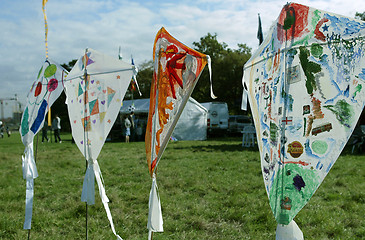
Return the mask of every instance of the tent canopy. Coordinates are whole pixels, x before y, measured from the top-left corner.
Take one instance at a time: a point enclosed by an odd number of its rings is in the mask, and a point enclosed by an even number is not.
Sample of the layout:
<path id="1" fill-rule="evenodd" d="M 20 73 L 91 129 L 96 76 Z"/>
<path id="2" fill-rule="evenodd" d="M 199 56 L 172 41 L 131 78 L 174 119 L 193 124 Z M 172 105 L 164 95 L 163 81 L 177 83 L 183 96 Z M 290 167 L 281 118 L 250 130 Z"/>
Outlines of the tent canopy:
<path id="1" fill-rule="evenodd" d="M 172 137 L 178 140 L 206 140 L 207 136 L 207 109 L 194 99 L 190 97 L 178 121 L 174 131 Z M 148 114 L 149 108 L 150 99 L 138 99 L 134 100 L 125 100 L 120 110 L 120 114 L 129 114 L 133 108 L 134 114 Z"/>

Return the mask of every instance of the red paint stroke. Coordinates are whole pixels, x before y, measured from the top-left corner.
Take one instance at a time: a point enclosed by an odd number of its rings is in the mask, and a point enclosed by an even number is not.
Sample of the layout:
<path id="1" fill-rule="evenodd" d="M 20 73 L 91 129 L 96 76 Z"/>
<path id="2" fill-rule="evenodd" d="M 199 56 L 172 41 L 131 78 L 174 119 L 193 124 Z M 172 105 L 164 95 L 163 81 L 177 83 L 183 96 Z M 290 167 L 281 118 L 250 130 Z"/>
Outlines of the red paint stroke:
<path id="1" fill-rule="evenodd" d="M 277 36 L 279 41 L 282 42 L 286 41 L 300 37 L 304 34 L 310 32 L 307 28 L 308 24 L 308 15 L 309 7 L 302 5 L 294 3 L 293 3 L 286 5 L 282 10 L 279 17 L 277 27 Z M 292 25 L 290 29 L 286 30 L 282 27 L 284 27 L 284 22 L 287 17 L 289 14 L 293 15 L 293 13 L 295 18 L 294 27 L 294 34 L 293 31 L 293 27 Z"/>
<path id="2" fill-rule="evenodd" d="M 35 90 L 34 95 L 36 98 L 39 94 L 40 96 L 40 94 L 42 90 L 42 83 L 40 82 L 39 81 Z"/>
<path id="3" fill-rule="evenodd" d="M 175 83 L 177 83 L 182 89 L 183 87 L 183 83 L 181 71 L 186 69 L 185 63 L 184 62 L 180 63 L 178 61 L 183 59 L 186 55 L 186 52 L 178 52 L 178 48 L 174 45 L 171 45 L 167 47 L 166 51 L 166 55 L 167 61 L 166 66 L 169 77 L 169 81 L 172 93 L 174 99 L 176 99 L 175 88 Z"/>
<path id="4" fill-rule="evenodd" d="M 308 166 L 310 164 L 302 161 L 294 162 L 296 161 L 286 161 L 285 164 L 291 163 L 294 164 L 299 164 L 304 166 Z"/>
<path id="5" fill-rule="evenodd" d="M 315 38 L 324 42 L 325 42 L 326 37 L 325 36 L 319 29 L 320 29 L 320 28 L 323 24 L 324 23 L 329 21 L 328 19 L 324 18 L 322 19 L 318 22 L 314 31 L 315 35 Z"/>

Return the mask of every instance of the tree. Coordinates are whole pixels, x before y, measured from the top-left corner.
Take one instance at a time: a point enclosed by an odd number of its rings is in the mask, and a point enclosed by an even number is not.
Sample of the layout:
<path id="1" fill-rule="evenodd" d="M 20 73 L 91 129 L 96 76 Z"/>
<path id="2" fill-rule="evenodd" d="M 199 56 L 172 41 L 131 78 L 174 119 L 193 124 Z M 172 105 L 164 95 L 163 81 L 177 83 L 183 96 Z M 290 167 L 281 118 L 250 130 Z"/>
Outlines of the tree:
<path id="1" fill-rule="evenodd" d="M 210 56 L 212 61 L 212 78 L 214 92 L 217 97 L 217 101 L 227 102 L 230 114 L 244 114 L 240 108 L 243 88 L 242 87 L 242 81 L 243 67 L 251 55 L 251 49 L 245 44 L 238 44 L 238 49 L 231 50 L 226 43 L 219 43 L 217 39 L 217 34 L 213 35 L 209 33 L 204 37 L 200 38 L 200 42 L 194 42 L 193 44 L 196 50 Z M 198 82 L 192 95 L 198 102 L 208 102 L 213 100 L 210 97 L 210 92 L 209 73 L 207 68 L 205 68 Z"/>
<path id="2" fill-rule="evenodd" d="M 356 12 L 355 17 L 357 19 L 361 19 L 359 20 L 365 21 L 365 12 L 362 13 Z"/>

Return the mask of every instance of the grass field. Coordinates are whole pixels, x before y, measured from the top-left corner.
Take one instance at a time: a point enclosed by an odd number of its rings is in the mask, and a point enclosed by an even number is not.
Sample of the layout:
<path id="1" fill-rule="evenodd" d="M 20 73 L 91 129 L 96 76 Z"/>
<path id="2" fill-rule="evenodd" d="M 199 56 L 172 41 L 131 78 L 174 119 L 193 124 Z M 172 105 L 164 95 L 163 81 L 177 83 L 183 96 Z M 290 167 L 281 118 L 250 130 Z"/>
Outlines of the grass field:
<path id="1" fill-rule="evenodd" d="M 275 239 L 276 222 L 270 209 L 262 178 L 258 151 L 254 149 L 242 149 L 240 138 L 227 138 L 204 141 L 170 142 L 159 164 L 157 180 L 159 188 L 164 221 L 164 233 L 155 233 L 153 240 L 190 239 L 224 240 L 229 239 Z M 35 193 L 31 234 L 29 239 L 85 239 L 85 204 L 80 201 L 85 167 L 85 160 L 75 144 L 71 144 L 71 135 L 61 135 L 64 141 L 60 144 L 50 143 L 38 144 L 37 164 L 39 176 L 35 181 Z M 295 219 L 304 234 L 305 239 L 365 239 L 365 155 L 352 155 L 343 153 L 318 190 L 309 202 L 299 213 Z M 133 240 L 147 239 L 147 232 L 148 201 L 151 182 L 145 158 L 144 142 L 128 143 L 117 142 L 105 144 L 98 159 L 105 182 L 106 192 L 111 201 L 110 206 L 117 233 L 125 240 Z M 17 133 L 9 138 L 0 139 L 0 239 L 27 239 L 28 232 L 23 229 L 25 205 L 25 181 L 22 177 L 21 158 L 24 148 Z M 95 184 L 96 204 L 88 207 L 89 221 L 89 239 L 116 239 L 112 233 Z"/>

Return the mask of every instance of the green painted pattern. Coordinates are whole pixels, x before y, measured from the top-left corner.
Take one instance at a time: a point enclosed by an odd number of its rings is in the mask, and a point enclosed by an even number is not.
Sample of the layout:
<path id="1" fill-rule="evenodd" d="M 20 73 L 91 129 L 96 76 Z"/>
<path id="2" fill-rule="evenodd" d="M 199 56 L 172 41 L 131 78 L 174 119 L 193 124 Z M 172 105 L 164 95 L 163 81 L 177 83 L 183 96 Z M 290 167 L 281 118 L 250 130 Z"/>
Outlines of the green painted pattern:
<path id="1" fill-rule="evenodd" d="M 29 132 L 29 118 L 28 107 L 27 107 L 24 112 L 22 121 L 21 126 L 21 135 L 24 136 Z"/>
<path id="2" fill-rule="evenodd" d="M 335 105 L 331 105 L 323 106 L 330 110 L 335 114 L 338 121 L 343 125 L 349 128 L 350 128 L 351 125 L 353 121 L 354 111 L 353 106 L 352 106 L 343 99 L 342 99 L 335 103 Z"/>
<path id="3" fill-rule="evenodd" d="M 319 58 L 320 58 L 323 53 L 323 47 L 319 44 L 315 43 L 311 45 L 311 53 L 314 57 Z"/>
<path id="4" fill-rule="evenodd" d="M 272 186 L 269 195 L 270 205 L 276 219 L 278 223 L 286 225 L 292 220 L 295 216 L 306 204 L 314 193 L 317 188 L 319 184 L 319 178 L 317 174 L 317 170 L 313 169 L 313 170 L 305 168 L 302 166 L 297 164 L 289 163 L 284 166 L 284 169 L 279 169 L 276 175 Z M 301 178 L 306 185 L 299 190 L 294 184 L 294 178 Z"/>
<path id="5" fill-rule="evenodd" d="M 50 77 L 55 74 L 57 70 L 57 66 L 54 64 L 49 65 L 45 70 L 44 73 L 44 77 L 48 78 L 49 77 Z"/>
<path id="6" fill-rule="evenodd" d="M 42 72 L 43 69 L 43 65 L 39 71 L 37 79 L 39 79 L 40 76 Z"/>
<path id="7" fill-rule="evenodd" d="M 327 142 L 326 142 L 322 140 L 315 140 L 311 145 L 313 151 L 318 154 L 325 154 L 327 152 L 328 146 Z"/>
<path id="8" fill-rule="evenodd" d="M 306 77 L 306 84 L 307 92 L 308 94 L 312 94 L 314 89 L 315 90 L 316 90 L 315 73 L 319 73 L 322 69 L 320 65 L 314 62 L 309 61 L 310 52 L 306 47 L 302 46 L 299 48 L 300 52 L 299 57 L 302 68 Z"/>

